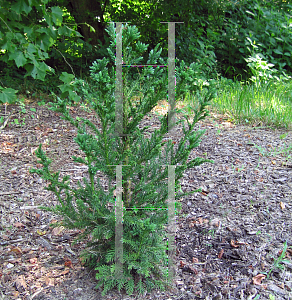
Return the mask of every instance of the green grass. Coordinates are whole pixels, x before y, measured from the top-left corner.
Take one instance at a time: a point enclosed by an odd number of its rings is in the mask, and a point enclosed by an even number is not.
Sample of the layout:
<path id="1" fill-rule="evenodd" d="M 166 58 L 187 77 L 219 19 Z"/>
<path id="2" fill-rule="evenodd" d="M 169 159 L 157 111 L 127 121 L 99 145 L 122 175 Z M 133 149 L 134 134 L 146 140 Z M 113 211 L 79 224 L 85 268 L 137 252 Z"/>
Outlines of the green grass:
<path id="1" fill-rule="evenodd" d="M 280 253 L 279 257 L 276 259 L 274 259 L 274 263 L 270 270 L 269 271 L 267 275 L 267 279 L 269 279 L 270 275 L 275 268 L 277 268 L 281 270 L 284 270 L 285 267 L 280 263 L 285 262 L 290 263 L 290 260 L 286 260 L 285 258 L 286 252 L 288 246 L 287 245 L 287 241 L 285 241 L 283 248 L 283 249 Z"/>
<path id="2" fill-rule="evenodd" d="M 249 84 L 245 84 L 238 82 L 233 82 L 225 79 L 217 82 L 217 96 L 212 103 L 211 110 L 214 110 L 219 113 L 226 114 L 237 123 L 252 124 L 259 124 L 280 127 L 292 128 L 292 82 L 288 83 L 283 81 L 258 84 L 251 83 Z"/>

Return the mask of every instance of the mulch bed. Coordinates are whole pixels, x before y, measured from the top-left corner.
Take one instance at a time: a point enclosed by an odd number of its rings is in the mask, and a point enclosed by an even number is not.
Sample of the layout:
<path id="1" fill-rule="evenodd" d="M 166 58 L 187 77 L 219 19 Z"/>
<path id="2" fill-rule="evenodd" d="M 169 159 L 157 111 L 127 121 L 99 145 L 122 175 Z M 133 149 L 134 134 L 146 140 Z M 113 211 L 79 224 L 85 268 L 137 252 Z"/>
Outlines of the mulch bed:
<path id="1" fill-rule="evenodd" d="M 192 152 L 191 157 L 205 157 L 214 160 L 214 164 L 207 163 L 188 171 L 181 182 L 183 190 L 189 191 L 201 188 L 201 191 L 182 199 L 182 208 L 177 217 L 176 250 L 176 276 L 173 289 L 165 292 L 154 291 L 151 295 L 147 293 L 142 299 L 292 299 L 292 221 L 291 217 L 292 205 L 292 158 L 292 151 L 285 153 L 285 149 L 292 144 L 292 135 L 290 131 L 284 136 L 285 131 L 234 125 L 223 116 L 214 115 L 197 124 L 196 128 L 206 129 L 201 145 Z M 76 129 L 47 108 L 29 104 L 26 113 L 21 113 L 19 107 L 11 105 L 7 107 L 8 112 L 13 112 L 11 120 L 18 119 L 22 126 L 9 122 L 0 134 L 0 299 L 88 300 L 101 299 L 137 299 L 114 290 L 102 298 L 100 291 L 95 289 L 96 282 L 93 271 L 88 271 L 82 266 L 79 256 L 85 244 L 81 242 L 72 244 L 79 231 L 62 228 L 51 229 L 50 224 L 60 218 L 38 208 L 39 205 L 53 205 L 57 202 L 52 194 L 44 189 L 46 183 L 36 174 L 30 174 L 29 169 L 37 166 L 34 152 L 41 142 L 48 156 L 53 159 L 52 169 L 62 170 L 61 175 L 69 174 L 75 184 L 86 175 L 86 169 L 72 161 L 71 156 L 81 154 L 73 139 L 76 134 Z M 94 115 L 72 107 L 71 112 L 74 116 Z M 155 117 L 145 119 L 145 124 L 159 125 Z M 276 263 L 283 250 L 286 241 L 285 261 Z M 177 127 L 172 139 L 177 140 L 181 134 L 181 128 Z"/>

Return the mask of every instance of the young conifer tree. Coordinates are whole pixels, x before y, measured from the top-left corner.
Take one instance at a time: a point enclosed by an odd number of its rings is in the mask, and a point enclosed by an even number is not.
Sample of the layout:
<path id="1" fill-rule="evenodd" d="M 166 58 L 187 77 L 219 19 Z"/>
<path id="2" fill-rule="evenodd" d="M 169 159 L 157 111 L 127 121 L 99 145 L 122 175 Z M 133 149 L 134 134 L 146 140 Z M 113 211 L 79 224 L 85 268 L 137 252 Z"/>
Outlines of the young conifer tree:
<path id="1" fill-rule="evenodd" d="M 111 41 L 108 51 L 109 56 L 94 62 L 90 68 L 90 80 L 86 82 L 82 80 L 74 80 L 76 92 L 96 114 L 96 123 L 84 118 L 78 119 L 71 116 L 67 108 L 68 100 L 57 98 L 51 109 L 61 113 L 63 117 L 79 130 L 75 140 L 86 157 L 73 157 L 75 162 L 88 166 L 88 177 L 79 182 L 77 188 L 70 185 L 70 176 L 60 177 L 60 172 L 52 173 L 49 169 L 51 160 L 47 158 L 40 145 L 36 154 L 43 166 L 43 169 L 33 169 L 32 173 L 38 173 L 50 183 L 46 189 L 55 194 L 59 202 L 58 206 L 43 208 L 63 216 L 63 221 L 58 224 L 71 228 L 84 229 L 79 239 L 89 239 L 83 258 L 87 265 L 95 268 L 97 272 L 98 287 L 103 287 L 103 294 L 115 287 L 126 290 L 129 295 L 136 291 L 141 294 L 156 288 L 163 288 L 167 286 L 167 237 L 165 227 L 167 225 L 168 173 L 167 165 L 175 165 L 175 176 L 176 200 L 188 194 L 181 191 L 179 181 L 185 171 L 210 160 L 200 158 L 188 159 L 191 152 L 199 143 L 204 131 L 195 131 L 194 127 L 197 122 L 207 116 L 206 107 L 212 99 L 212 92 L 200 93 L 192 93 L 197 104 L 191 122 L 187 115 L 176 123 L 182 122 L 183 132 L 179 142 L 175 143 L 168 136 L 168 115 L 159 118 L 160 127 L 148 132 L 150 126 L 142 127 L 141 123 L 161 99 L 165 99 L 167 95 L 167 68 L 159 67 L 123 68 L 123 135 L 117 135 L 115 128 L 115 29 L 113 24 L 107 28 Z M 147 60 L 142 56 L 148 46 L 138 40 L 140 36 L 136 26 L 124 26 L 123 31 L 123 62 L 128 65 L 146 64 L 157 65 L 165 65 L 167 60 L 160 58 L 161 50 L 158 45 L 150 51 Z M 116 172 L 117 165 L 122 165 L 123 207 L 123 276 L 118 279 L 115 275 L 115 220 Z M 191 83 L 195 65 L 186 68 L 183 60 L 176 71 L 177 89 L 177 96 L 188 88 L 188 91 L 193 92 Z M 109 181 L 108 189 L 102 186 L 96 174 L 99 170 Z"/>

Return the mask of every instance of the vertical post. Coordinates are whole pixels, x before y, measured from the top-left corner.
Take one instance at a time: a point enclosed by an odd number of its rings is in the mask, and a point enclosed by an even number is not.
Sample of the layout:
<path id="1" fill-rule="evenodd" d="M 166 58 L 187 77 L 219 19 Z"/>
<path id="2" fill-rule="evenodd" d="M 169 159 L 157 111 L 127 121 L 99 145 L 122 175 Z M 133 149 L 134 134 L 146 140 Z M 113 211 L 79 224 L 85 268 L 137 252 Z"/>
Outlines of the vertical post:
<path id="1" fill-rule="evenodd" d="M 118 165 L 116 168 L 116 192 L 115 215 L 116 219 L 115 236 L 115 273 L 116 279 L 120 279 L 123 275 L 123 244 L 122 240 L 123 234 L 123 211 L 122 188 L 122 165 Z M 116 26 L 116 73 L 115 96 L 116 103 L 115 114 L 115 132 L 117 136 L 122 136 L 123 132 L 123 93 L 122 70 L 122 23 L 117 21 Z"/>
<path id="2" fill-rule="evenodd" d="M 168 25 L 168 100 L 170 107 L 168 118 L 168 132 L 170 133 L 171 129 L 175 126 L 175 111 L 174 113 L 175 105 L 175 23 L 173 22 L 169 22 Z"/>
<path id="3" fill-rule="evenodd" d="M 173 165 L 168 165 L 168 280 L 170 285 L 172 285 L 173 280 L 175 276 L 175 267 L 174 260 L 176 252 L 175 245 L 175 235 L 176 231 L 175 216 L 175 166 Z"/>
<path id="4" fill-rule="evenodd" d="M 175 194 L 175 166 L 170 164 L 172 163 L 168 157 L 169 162 L 168 169 L 168 280 L 171 285 L 175 275 L 175 267 L 174 263 L 175 253 Z M 171 136 L 172 131 L 176 123 L 175 112 L 175 47 L 175 23 L 169 22 L 168 25 L 168 100 L 170 109 L 168 113 L 168 131 Z"/>
<path id="5" fill-rule="evenodd" d="M 123 133 L 123 95 L 122 68 L 122 62 L 123 64 L 122 57 L 122 23 L 117 21 L 116 26 L 116 72 L 115 93 L 116 106 L 115 111 L 115 130 L 116 134 L 121 136 Z"/>
<path id="6" fill-rule="evenodd" d="M 115 213 L 116 220 L 115 225 L 115 275 L 116 279 L 121 279 L 123 275 L 123 244 L 122 240 L 123 236 L 123 212 L 122 189 L 122 165 L 117 165 L 116 168 L 116 190 Z"/>

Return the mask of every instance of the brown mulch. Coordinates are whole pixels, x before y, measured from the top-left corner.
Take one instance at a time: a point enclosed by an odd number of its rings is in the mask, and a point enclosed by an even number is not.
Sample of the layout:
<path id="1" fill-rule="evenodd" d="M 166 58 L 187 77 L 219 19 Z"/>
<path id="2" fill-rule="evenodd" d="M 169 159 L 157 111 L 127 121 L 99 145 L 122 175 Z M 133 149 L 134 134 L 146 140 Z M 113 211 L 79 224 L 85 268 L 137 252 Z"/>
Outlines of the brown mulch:
<path id="1" fill-rule="evenodd" d="M 182 210 L 177 217 L 176 250 L 177 255 L 176 266 L 177 276 L 172 290 L 164 292 L 155 291 L 150 295 L 144 295 L 144 299 L 292 299 L 292 222 L 291 218 L 292 204 L 292 158 L 292 151 L 284 153 L 287 146 L 292 145 L 292 134 L 288 131 L 287 136 L 283 137 L 284 130 L 247 127 L 232 124 L 222 116 L 214 115 L 195 126 L 206 130 L 201 145 L 192 152 L 191 157 L 206 157 L 214 160 L 214 164 L 207 163 L 188 171 L 181 182 L 183 190 L 194 190 L 198 188 L 203 190 L 182 200 Z M 78 256 L 84 247 L 84 243 L 71 244 L 79 232 L 62 228 L 51 229 L 50 224 L 60 218 L 42 210 L 37 206 L 56 204 L 54 195 L 44 189 L 46 183 L 36 174 L 30 174 L 29 169 L 36 166 L 37 157 L 33 154 L 40 142 L 49 157 L 53 159 L 52 167 L 56 170 L 62 170 L 61 175 L 69 174 L 75 183 L 86 175 L 86 169 L 73 161 L 70 156 L 81 154 L 73 139 L 76 134 L 76 129 L 47 108 L 29 104 L 26 108 L 26 113 L 20 113 L 19 107 L 11 105 L 7 107 L 8 113 L 13 112 L 11 119 L 0 133 L 0 299 L 87 300 L 102 299 L 135 299 L 113 290 L 106 297 L 102 297 L 99 290 L 94 289 L 97 283 L 94 276 L 94 271 L 88 271 L 82 265 Z M 90 118 L 94 115 L 72 107 L 71 112 L 74 116 L 86 114 Z M 283 250 L 285 241 L 288 246 L 283 263 L 276 263 Z M 157 119 L 147 118 L 145 124 L 157 125 Z M 173 140 L 180 136 L 181 128 L 177 127 Z M 18 119 L 20 125 L 15 124 L 14 119 Z M 2 114 L 5 106 L 0 106 Z"/>

